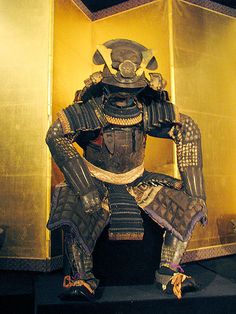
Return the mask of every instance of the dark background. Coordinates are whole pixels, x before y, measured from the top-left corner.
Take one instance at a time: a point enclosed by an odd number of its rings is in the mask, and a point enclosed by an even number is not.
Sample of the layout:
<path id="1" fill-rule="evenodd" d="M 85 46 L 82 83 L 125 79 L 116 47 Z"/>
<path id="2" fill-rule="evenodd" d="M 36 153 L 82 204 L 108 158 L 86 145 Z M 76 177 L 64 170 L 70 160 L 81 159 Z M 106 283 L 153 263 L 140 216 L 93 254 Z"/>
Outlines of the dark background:
<path id="1" fill-rule="evenodd" d="M 110 7 L 127 1 L 127 0 L 87 0 L 82 0 L 82 1 L 87 7 L 91 12 L 96 12 L 100 10 L 105 9 Z M 218 3 L 232 8 L 236 9 L 236 0 L 216 0 L 214 1 L 210 1 L 213 2 Z"/>

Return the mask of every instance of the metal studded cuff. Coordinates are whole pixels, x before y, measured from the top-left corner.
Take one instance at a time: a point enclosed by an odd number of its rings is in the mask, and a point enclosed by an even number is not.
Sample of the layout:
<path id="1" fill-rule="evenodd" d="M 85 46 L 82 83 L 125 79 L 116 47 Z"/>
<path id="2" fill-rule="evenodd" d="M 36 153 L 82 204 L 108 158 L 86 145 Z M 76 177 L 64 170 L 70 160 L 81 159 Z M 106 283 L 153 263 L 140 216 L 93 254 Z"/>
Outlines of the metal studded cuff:
<path id="1" fill-rule="evenodd" d="M 176 144 L 177 148 L 177 158 L 178 164 L 180 171 L 183 171 L 185 167 L 192 166 L 196 166 L 201 167 L 202 165 L 201 141 L 201 136 L 200 131 L 196 123 L 189 117 L 180 113 L 180 120 L 182 124 L 181 126 L 177 126 L 173 128 L 169 134 L 174 140 Z"/>
<path id="2" fill-rule="evenodd" d="M 62 126 L 59 120 L 56 120 L 56 121 L 49 129 L 47 133 L 46 140 L 47 145 L 48 145 L 52 155 L 55 161 L 58 165 L 60 167 L 69 159 L 75 158 L 76 157 L 80 155 L 78 153 L 72 144 L 74 137 L 65 137 L 63 131 Z"/>
<path id="3" fill-rule="evenodd" d="M 204 183 L 202 171 L 202 157 L 201 140 L 201 136 L 200 131 L 196 123 L 188 116 L 180 114 L 180 120 L 182 125 L 174 127 L 168 134 L 174 139 L 177 149 L 177 161 L 182 180 L 183 180 L 186 191 L 190 196 L 199 197 L 205 199 Z"/>

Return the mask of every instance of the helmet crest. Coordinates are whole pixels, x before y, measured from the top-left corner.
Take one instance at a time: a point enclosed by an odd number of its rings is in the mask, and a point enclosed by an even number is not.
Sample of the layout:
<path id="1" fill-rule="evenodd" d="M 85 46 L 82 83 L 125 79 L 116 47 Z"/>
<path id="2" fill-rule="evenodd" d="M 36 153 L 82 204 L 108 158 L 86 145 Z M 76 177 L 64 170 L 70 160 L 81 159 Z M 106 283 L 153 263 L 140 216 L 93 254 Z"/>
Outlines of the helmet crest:
<path id="1" fill-rule="evenodd" d="M 93 57 L 93 62 L 98 65 L 104 64 L 103 75 L 103 82 L 107 84 L 121 87 L 130 88 L 141 88 L 147 86 L 147 81 L 144 73 L 146 69 L 151 70 L 155 70 L 157 67 L 157 62 L 155 58 L 151 49 L 148 49 L 142 45 L 136 42 L 130 40 L 124 39 L 118 39 L 105 42 L 103 45 L 99 45 Z"/>

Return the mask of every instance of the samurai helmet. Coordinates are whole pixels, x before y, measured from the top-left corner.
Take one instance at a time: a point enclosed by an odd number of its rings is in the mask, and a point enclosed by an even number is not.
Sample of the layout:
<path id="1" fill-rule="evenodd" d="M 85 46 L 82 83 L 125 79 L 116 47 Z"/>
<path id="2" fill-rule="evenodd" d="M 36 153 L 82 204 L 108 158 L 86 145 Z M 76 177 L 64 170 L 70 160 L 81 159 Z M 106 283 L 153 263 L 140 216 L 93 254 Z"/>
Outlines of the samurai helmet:
<path id="1" fill-rule="evenodd" d="M 156 60 L 151 49 L 148 49 L 142 45 L 136 42 L 130 40 L 124 39 L 116 39 L 105 42 L 103 45 L 99 45 L 93 57 L 93 61 L 95 65 L 100 65 L 104 64 L 102 75 L 102 82 L 109 85 L 112 85 L 124 88 L 142 88 L 148 85 L 148 81 L 145 77 L 145 70 L 153 70 L 157 69 L 158 65 Z"/>

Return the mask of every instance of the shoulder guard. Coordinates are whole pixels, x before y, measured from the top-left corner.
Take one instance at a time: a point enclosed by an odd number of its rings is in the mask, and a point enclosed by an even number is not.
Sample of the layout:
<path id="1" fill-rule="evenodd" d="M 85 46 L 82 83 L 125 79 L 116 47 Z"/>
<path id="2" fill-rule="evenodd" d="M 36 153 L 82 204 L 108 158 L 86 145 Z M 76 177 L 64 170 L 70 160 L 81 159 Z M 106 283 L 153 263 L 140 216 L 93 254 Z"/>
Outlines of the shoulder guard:
<path id="1" fill-rule="evenodd" d="M 144 115 L 143 117 L 144 121 L 144 125 L 146 130 L 150 130 L 157 127 L 161 127 L 164 125 L 173 125 L 180 124 L 179 114 L 176 106 L 175 106 L 171 103 L 167 101 L 165 102 L 158 102 L 152 101 L 150 105 L 144 105 L 143 109 Z"/>
<path id="2" fill-rule="evenodd" d="M 85 102 L 81 101 L 75 103 L 69 106 L 58 113 L 58 117 L 62 125 L 63 130 L 65 135 L 68 134 L 72 134 L 78 131 L 89 131 L 99 129 L 107 125 L 108 123 L 103 113 L 101 97 L 97 98 L 92 97 Z"/>
<path id="3" fill-rule="evenodd" d="M 146 89 L 146 93 L 142 95 L 143 111 L 143 117 L 144 127 L 147 131 L 151 129 L 168 125 L 169 126 L 180 124 L 180 119 L 179 115 L 178 108 L 169 101 L 168 94 L 166 91 L 161 92 L 163 93 L 147 90 Z"/>

